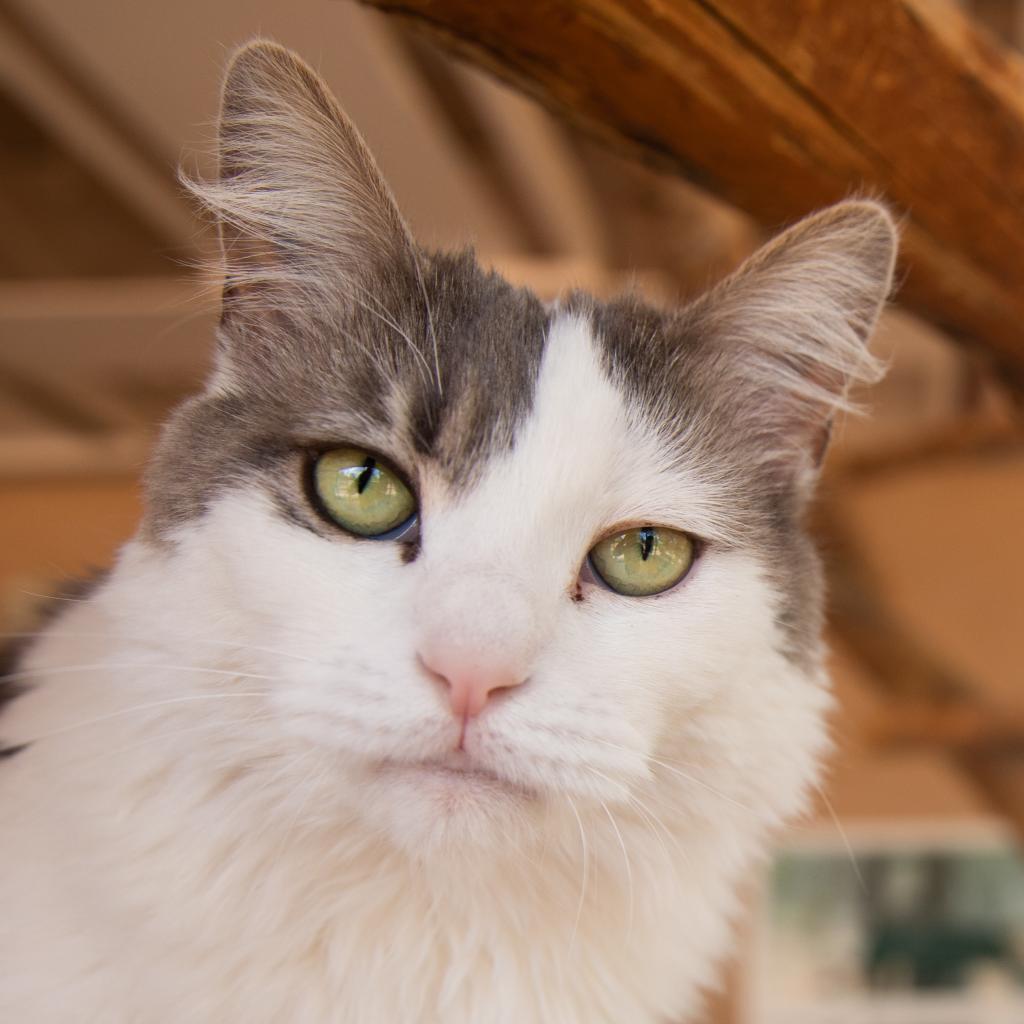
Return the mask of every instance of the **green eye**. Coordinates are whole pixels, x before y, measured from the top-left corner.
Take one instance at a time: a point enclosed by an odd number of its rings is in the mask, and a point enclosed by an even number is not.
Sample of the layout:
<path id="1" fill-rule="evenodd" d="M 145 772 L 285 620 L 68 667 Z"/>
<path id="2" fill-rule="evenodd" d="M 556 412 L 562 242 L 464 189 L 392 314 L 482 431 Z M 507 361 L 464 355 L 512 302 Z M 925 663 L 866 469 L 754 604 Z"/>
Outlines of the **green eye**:
<path id="1" fill-rule="evenodd" d="M 597 574 L 613 591 L 628 596 L 649 596 L 669 589 L 683 578 L 693 563 L 695 553 L 693 541 L 686 533 L 664 527 L 644 526 L 623 531 L 606 538 L 594 546 L 589 555 L 591 566 Z"/>
<path id="2" fill-rule="evenodd" d="M 344 529 L 363 537 L 381 537 L 408 522 L 416 512 L 416 502 L 408 487 L 388 464 L 372 453 L 356 448 L 340 448 L 326 452 L 317 458 L 313 471 L 313 481 L 316 495 L 327 514 Z"/>

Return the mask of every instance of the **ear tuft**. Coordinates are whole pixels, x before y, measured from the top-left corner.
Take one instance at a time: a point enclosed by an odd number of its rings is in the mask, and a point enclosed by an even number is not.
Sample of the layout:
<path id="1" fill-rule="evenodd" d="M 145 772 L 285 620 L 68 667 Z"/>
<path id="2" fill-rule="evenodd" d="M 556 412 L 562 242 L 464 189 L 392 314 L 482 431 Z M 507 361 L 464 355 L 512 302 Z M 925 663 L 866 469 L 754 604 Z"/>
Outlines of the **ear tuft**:
<path id="1" fill-rule="evenodd" d="M 225 268 L 225 314 L 242 304 L 295 312 L 316 307 L 325 308 L 372 289 L 373 274 L 409 260 L 414 245 L 390 192 L 357 130 L 341 111 L 322 79 L 296 55 L 272 42 L 258 40 L 239 48 L 229 63 L 224 82 L 218 133 L 219 176 L 214 181 L 185 181 L 185 185 L 220 222 Z"/>
<path id="2" fill-rule="evenodd" d="M 884 204 L 869 200 L 846 201 L 806 218 L 765 245 L 736 272 L 690 307 L 693 322 L 702 335 L 711 335 L 725 371 L 737 378 L 765 433 L 773 433 L 780 450 L 798 455 L 804 464 L 814 466 L 823 453 L 832 418 L 837 412 L 851 408 L 849 394 L 853 386 L 878 382 L 885 369 L 866 347 L 891 288 L 898 239 L 896 224 Z"/>

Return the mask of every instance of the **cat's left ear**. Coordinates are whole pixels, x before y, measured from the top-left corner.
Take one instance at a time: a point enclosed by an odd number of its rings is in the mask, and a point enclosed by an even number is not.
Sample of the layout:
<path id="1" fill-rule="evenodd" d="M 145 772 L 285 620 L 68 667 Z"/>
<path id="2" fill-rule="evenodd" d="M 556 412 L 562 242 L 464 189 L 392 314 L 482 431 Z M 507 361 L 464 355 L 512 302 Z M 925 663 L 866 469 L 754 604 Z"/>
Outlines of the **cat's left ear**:
<path id="1" fill-rule="evenodd" d="M 876 201 L 845 201 L 803 220 L 768 243 L 728 278 L 694 303 L 688 310 L 691 326 L 712 345 L 720 360 L 723 380 L 732 380 L 732 401 L 740 405 L 746 431 L 756 433 L 759 448 L 811 484 L 827 446 L 834 416 L 848 407 L 851 387 L 878 381 L 885 369 L 866 347 L 891 288 L 898 240 L 896 225 L 886 208 Z"/>

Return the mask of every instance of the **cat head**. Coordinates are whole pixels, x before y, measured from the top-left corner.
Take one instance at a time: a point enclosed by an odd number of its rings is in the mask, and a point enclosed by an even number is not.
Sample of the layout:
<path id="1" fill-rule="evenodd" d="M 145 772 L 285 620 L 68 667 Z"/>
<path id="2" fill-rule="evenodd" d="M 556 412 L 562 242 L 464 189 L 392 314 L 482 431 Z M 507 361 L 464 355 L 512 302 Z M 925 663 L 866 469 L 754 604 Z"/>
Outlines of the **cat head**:
<path id="1" fill-rule="evenodd" d="M 821 591 L 818 564 L 801 522 L 832 421 L 852 387 L 879 374 L 865 345 L 891 284 L 896 231 L 884 207 L 866 200 L 839 204 L 785 231 L 719 286 L 681 309 L 662 312 L 629 297 L 604 304 L 579 293 L 549 305 L 478 266 L 470 254 L 437 254 L 417 247 L 363 142 L 316 75 L 285 49 L 259 42 L 235 55 L 224 86 L 218 179 L 190 186 L 222 226 L 225 283 L 216 368 L 204 392 L 175 413 L 149 469 L 144 539 L 163 561 L 166 614 L 236 643 L 266 682 L 259 717 L 239 711 L 232 736 L 255 759 L 306 751 L 346 810 L 412 848 L 429 839 L 502 836 L 543 806 L 625 806 L 642 788 L 681 815 L 706 816 L 738 801 L 773 821 L 796 807 L 822 744 Z M 310 776 L 282 756 L 281 792 Z"/>

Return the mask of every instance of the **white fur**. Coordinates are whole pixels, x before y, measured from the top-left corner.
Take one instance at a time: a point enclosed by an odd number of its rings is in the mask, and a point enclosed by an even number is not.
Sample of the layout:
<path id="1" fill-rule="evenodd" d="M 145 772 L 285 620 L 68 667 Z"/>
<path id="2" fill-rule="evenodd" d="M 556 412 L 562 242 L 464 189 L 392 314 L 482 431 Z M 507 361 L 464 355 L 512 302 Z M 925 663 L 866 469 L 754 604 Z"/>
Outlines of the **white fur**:
<path id="1" fill-rule="evenodd" d="M 667 467 L 655 431 L 635 418 L 600 367 L 586 322 L 562 316 L 553 322 L 533 410 L 510 454 L 492 463 L 470 491 L 453 496 L 437 478 L 422 480 L 423 554 L 404 566 L 393 545 L 320 538 L 280 519 L 258 489 L 235 487 L 165 549 L 132 541 L 102 591 L 61 618 L 31 656 L 34 688 L 4 715 L 4 739 L 33 743 L 0 769 L 0 1020 L 86 1024 L 404 1022 L 459 1024 L 636 1023 L 692 1018 L 727 941 L 736 883 L 761 851 L 768 831 L 800 808 L 824 741 L 822 714 L 827 702 L 820 670 L 804 674 L 781 656 L 773 589 L 753 554 L 713 543 L 681 587 L 652 599 L 630 599 L 587 584 L 582 603 L 570 600 L 586 550 L 608 528 L 640 517 L 715 537 L 720 503 L 706 466 Z M 417 665 L 417 648 L 437 634 L 516 662 L 529 680 L 493 702 L 466 735 L 469 757 L 515 786 L 409 767 L 450 751 L 459 732 L 440 689 Z"/>

